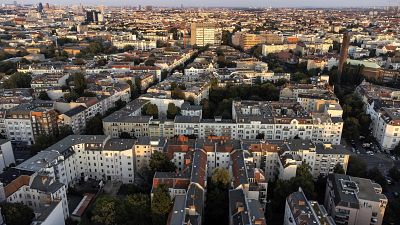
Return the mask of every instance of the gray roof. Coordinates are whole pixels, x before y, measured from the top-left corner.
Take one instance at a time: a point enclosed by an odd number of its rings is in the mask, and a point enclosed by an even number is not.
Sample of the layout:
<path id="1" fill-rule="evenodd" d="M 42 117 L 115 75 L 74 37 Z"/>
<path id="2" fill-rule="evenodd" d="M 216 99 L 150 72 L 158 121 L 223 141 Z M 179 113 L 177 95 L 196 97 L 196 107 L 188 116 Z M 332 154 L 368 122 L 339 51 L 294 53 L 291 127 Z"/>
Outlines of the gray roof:
<path id="1" fill-rule="evenodd" d="M 199 185 L 193 183 L 189 185 L 186 196 L 186 208 L 190 209 L 190 208 L 194 207 L 196 214 L 194 215 L 186 214 L 185 222 L 189 222 L 190 220 L 190 224 L 195 225 L 200 225 L 202 224 L 202 220 L 204 207 L 205 198 L 205 194 L 204 189 Z"/>
<path id="2" fill-rule="evenodd" d="M 132 149 L 136 141 L 135 139 L 108 139 L 103 148 L 103 150 L 122 151 L 130 149 Z"/>
<path id="3" fill-rule="evenodd" d="M 43 192 L 50 193 L 54 193 L 64 186 L 65 185 L 55 180 L 54 179 L 54 178 L 47 176 L 38 175 L 36 176 L 35 176 L 30 186 L 33 189 L 39 190 Z"/>
<path id="4" fill-rule="evenodd" d="M 72 109 L 71 109 L 64 113 L 64 115 L 69 116 L 67 117 L 71 117 L 82 112 L 87 109 L 85 106 L 80 105 L 76 107 Z"/>
<path id="5" fill-rule="evenodd" d="M 244 193 L 242 189 L 235 189 L 229 191 L 229 204 L 230 216 L 232 223 L 232 225 L 239 225 L 250 224 L 250 219 L 248 215 L 248 210 L 246 201 Z M 243 207 L 243 210 L 238 210 L 238 206 Z"/>
<path id="6" fill-rule="evenodd" d="M 59 152 L 55 151 L 42 151 L 37 153 L 37 154 L 18 165 L 15 168 L 23 170 L 31 171 L 36 172 L 40 171 L 41 169 L 50 167 L 61 155 Z"/>
<path id="7" fill-rule="evenodd" d="M 174 122 L 177 123 L 199 123 L 200 121 L 200 117 L 198 116 L 176 116 Z"/>
<path id="8" fill-rule="evenodd" d="M 335 193 L 335 205 L 338 205 L 346 207 L 354 208 L 358 209 L 360 207 L 359 203 L 359 199 L 361 199 L 375 202 L 379 202 L 383 198 L 387 198 L 383 195 L 375 192 L 375 188 L 379 188 L 381 186 L 375 183 L 374 183 L 369 179 L 347 176 L 349 175 L 335 174 L 330 174 L 329 177 L 330 183 L 331 181 L 333 185 L 333 189 Z"/>
<path id="9" fill-rule="evenodd" d="M 168 224 L 171 225 L 180 225 L 184 224 L 185 215 L 185 211 L 186 195 L 175 195 L 174 204 L 172 211 L 170 220 Z"/>

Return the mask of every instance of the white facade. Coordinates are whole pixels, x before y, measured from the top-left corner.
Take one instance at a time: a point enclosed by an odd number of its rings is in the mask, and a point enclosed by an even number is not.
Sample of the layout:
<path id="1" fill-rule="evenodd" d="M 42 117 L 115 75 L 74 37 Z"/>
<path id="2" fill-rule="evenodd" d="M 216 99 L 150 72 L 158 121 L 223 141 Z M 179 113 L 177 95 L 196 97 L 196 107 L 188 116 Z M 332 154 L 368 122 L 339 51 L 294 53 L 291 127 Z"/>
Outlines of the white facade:
<path id="1" fill-rule="evenodd" d="M 11 165 L 9 164 L 14 164 L 15 162 L 15 160 L 12 147 L 11 142 L 6 140 L 0 139 L 0 171 L 2 171 L 7 167 Z"/>

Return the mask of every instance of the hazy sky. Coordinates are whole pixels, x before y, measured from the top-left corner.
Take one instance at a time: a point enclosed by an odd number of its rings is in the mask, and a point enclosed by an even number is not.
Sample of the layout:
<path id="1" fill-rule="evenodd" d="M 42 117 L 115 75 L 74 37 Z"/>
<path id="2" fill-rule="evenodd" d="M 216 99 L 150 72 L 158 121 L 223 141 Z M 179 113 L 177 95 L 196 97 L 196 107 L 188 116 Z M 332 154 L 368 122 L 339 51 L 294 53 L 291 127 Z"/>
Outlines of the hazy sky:
<path id="1" fill-rule="evenodd" d="M 20 3 L 38 3 L 38 2 L 54 4 L 72 4 L 81 3 L 85 5 L 127 5 L 136 6 L 140 4 L 142 5 L 171 6 L 179 6 L 183 3 L 183 6 L 209 6 L 213 7 L 215 6 L 234 7 L 238 6 L 243 7 L 264 7 L 268 6 L 277 7 L 307 7 L 311 6 L 318 7 L 356 7 L 377 6 L 400 5 L 400 0 L 129 0 L 131 1 L 123 0 L 41 0 L 16 0 Z M 14 0 L 0 0 L 0 3 L 12 3 Z"/>

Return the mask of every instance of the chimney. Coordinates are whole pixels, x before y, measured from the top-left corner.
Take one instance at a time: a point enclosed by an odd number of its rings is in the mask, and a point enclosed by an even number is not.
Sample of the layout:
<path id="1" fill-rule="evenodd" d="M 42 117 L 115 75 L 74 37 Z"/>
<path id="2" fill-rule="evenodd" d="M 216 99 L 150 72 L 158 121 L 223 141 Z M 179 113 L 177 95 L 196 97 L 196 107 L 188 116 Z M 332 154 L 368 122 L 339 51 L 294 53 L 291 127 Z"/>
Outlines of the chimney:
<path id="1" fill-rule="evenodd" d="M 340 55 L 338 67 L 338 83 L 341 83 L 341 79 L 343 71 L 344 63 L 345 65 L 348 56 L 348 52 L 350 39 L 350 35 L 347 30 L 346 32 L 343 33 L 343 38 L 340 53 Z"/>

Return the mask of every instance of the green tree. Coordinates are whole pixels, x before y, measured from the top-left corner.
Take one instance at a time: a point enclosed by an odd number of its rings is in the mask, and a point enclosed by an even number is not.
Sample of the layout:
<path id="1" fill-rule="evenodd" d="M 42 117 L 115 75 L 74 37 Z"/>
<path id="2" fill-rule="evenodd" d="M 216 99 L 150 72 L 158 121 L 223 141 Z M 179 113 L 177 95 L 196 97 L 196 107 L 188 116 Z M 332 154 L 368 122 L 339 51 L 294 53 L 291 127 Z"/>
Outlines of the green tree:
<path id="1" fill-rule="evenodd" d="M 212 175 L 211 180 L 213 184 L 219 187 L 221 187 L 225 188 L 229 187 L 231 179 L 228 170 L 223 168 L 217 168 L 213 171 Z"/>
<path id="2" fill-rule="evenodd" d="M 43 100 L 51 100 L 46 91 L 41 91 L 39 94 L 38 99 Z"/>
<path id="3" fill-rule="evenodd" d="M 52 145 L 55 141 L 55 139 L 53 135 L 39 134 L 41 135 L 39 135 L 35 137 L 35 142 L 32 146 L 31 149 L 31 153 L 34 154 L 35 154 L 40 151 L 45 149 Z"/>
<path id="4" fill-rule="evenodd" d="M 383 187 L 385 187 L 387 183 L 385 178 L 381 172 L 377 167 L 375 167 L 371 169 L 367 172 L 367 178 L 371 179 L 372 180 L 379 184 Z"/>
<path id="5" fill-rule="evenodd" d="M 359 138 L 360 134 L 360 125 L 358 119 L 354 117 L 349 117 L 344 120 L 343 136 L 348 139 L 354 139 Z"/>
<path id="6" fill-rule="evenodd" d="M 104 196 L 98 198 L 95 204 L 95 206 L 92 212 L 92 216 L 91 219 L 93 222 L 105 225 L 113 225 L 117 224 L 118 214 L 119 210 L 120 202 L 118 199 L 108 196 Z"/>
<path id="7" fill-rule="evenodd" d="M 68 93 L 64 94 L 64 97 L 65 101 L 70 102 L 74 102 L 80 97 L 78 93 L 73 90 Z"/>
<path id="8" fill-rule="evenodd" d="M 185 99 L 185 95 L 180 87 L 178 87 L 174 88 L 171 92 L 171 97 L 174 99 Z"/>
<path id="9" fill-rule="evenodd" d="M 16 88 L 30 88 L 31 86 L 31 81 L 32 79 L 30 75 L 25 73 L 21 73 L 17 72 L 12 75 L 5 81 L 3 85 L 4 87 L 9 89 Z"/>
<path id="10" fill-rule="evenodd" d="M 152 215 L 153 225 L 165 225 L 167 221 L 167 218 L 172 206 L 172 202 L 171 201 L 168 189 L 164 186 L 162 185 L 154 189 L 153 196 L 153 197 L 151 205 L 151 209 Z"/>
<path id="11" fill-rule="evenodd" d="M 302 187 L 303 190 L 307 197 L 311 197 L 314 192 L 314 180 L 312 175 L 310 171 L 311 171 L 311 167 L 307 164 L 304 162 L 299 166 L 298 166 L 296 171 L 296 175 L 295 177 L 291 179 L 292 185 L 294 190 L 298 187 Z"/>
<path id="12" fill-rule="evenodd" d="M 352 155 L 349 159 L 347 171 L 347 175 L 358 177 L 362 177 L 365 178 L 367 174 L 367 166 L 366 162 L 362 159 L 357 157 L 357 156 Z"/>
<path id="13" fill-rule="evenodd" d="M 149 164 L 150 168 L 153 173 L 158 171 L 159 172 L 172 172 L 176 170 L 176 167 L 174 163 L 169 160 L 166 154 L 159 152 L 154 152 L 151 156 Z"/>
<path id="14" fill-rule="evenodd" d="M 79 94 L 80 96 L 83 95 L 84 92 L 87 87 L 86 79 L 82 73 L 75 73 L 73 76 L 74 88 L 75 92 Z"/>
<path id="15" fill-rule="evenodd" d="M 180 110 L 179 107 L 175 106 L 175 104 L 173 103 L 169 103 L 168 105 L 167 114 L 167 118 L 170 119 L 174 119 L 176 115 L 178 115 Z"/>
<path id="16" fill-rule="evenodd" d="M 104 134 L 103 129 L 103 125 L 101 116 L 99 114 L 95 116 L 87 121 L 86 125 L 86 129 L 85 134 L 90 135 L 102 135 Z"/>
<path id="17" fill-rule="evenodd" d="M 32 209 L 31 209 L 27 206 L 21 203 L 2 203 L 0 204 L 1 208 L 1 211 L 7 224 L 8 225 L 30 225 L 34 217 L 34 214 Z"/>
<path id="18" fill-rule="evenodd" d="M 154 118 L 158 118 L 158 109 L 157 105 L 149 103 L 145 105 L 144 105 L 142 109 L 142 114 L 150 116 L 153 116 Z"/>
<path id="19" fill-rule="evenodd" d="M 334 171 L 332 172 L 340 174 L 345 174 L 345 172 L 341 164 L 339 163 L 337 163 L 334 168 Z"/>
<path id="20" fill-rule="evenodd" d="M 131 100 L 136 99 L 139 94 L 139 89 L 135 87 L 135 86 L 131 80 L 128 80 L 127 83 L 130 86 Z"/>
<path id="21" fill-rule="evenodd" d="M 73 134 L 73 131 L 70 125 L 60 125 L 58 128 L 58 137 L 56 137 L 60 140 L 68 136 Z"/>
<path id="22" fill-rule="evenodd" d="M 9 75 L 13 74 L 17 72 L 17 64 L 13 62 L 9 61 L 3 61 L 1 62 L 0 63 L 0 73 L 5 73 L 3 74 Z"/>
<path id="23" fill-rule="evenodd" d="M 148 225 L 152 224 L 151 221 L 151 216 L 149 212 L 151 211 L 151 204 L 149 195 L 145 194 L 137 193 L 138 194 L 128 195 L 125 199 L 123 205 L 124 210 L 123 211 L 124 215 L 121 217 L 126 219 L 123 224 L 135 224 Z"/>
<path id="24" fill-rule="evenodd" d="M 400 173 L 399 169 L 395 166 L 393 166 L 388 172 L 389 176 L 394 180 L 396 181 L 400 181 Z"/>

